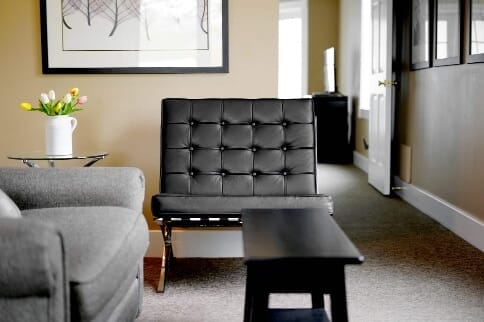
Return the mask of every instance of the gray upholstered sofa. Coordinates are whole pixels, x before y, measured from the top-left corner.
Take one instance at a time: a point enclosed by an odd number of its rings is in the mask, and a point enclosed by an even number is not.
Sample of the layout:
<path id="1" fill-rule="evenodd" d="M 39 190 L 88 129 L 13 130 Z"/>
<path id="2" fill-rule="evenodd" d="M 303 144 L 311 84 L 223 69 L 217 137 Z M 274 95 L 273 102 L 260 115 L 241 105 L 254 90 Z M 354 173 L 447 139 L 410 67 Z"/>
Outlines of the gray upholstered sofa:
<path id="1" fill-rule="evenodd" d="M 77 168 L 0 168 L 0 321 L 133 321 L 140 312 L 143 286 L 143 257 L 148 244 L 148 230 L 142 211 L 145 184 L 143 173 L 137 168 L 107 167 Z"/>

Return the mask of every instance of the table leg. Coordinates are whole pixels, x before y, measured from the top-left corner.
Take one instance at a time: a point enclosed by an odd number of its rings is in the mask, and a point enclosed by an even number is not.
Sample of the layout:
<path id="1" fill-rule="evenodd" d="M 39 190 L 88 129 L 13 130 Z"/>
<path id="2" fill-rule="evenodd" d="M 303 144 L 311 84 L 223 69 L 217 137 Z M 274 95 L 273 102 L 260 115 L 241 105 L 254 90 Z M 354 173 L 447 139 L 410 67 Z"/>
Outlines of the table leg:
<path id="1" fill-rule="evenodd" d="M 244 310 L 244 322 L 250 322 L 252 319 L 253 297 L 253 288 L 251 279 L 251 275 L 249 273 L 249 268 L 247 268 L 246 287 L 245 301 Z"/>
<path id="2" fill-rule="evenodd" d="M 260 292 L 259 290 L 253 297 L 253 304 L 252 302 L 253 307 L 252 312 L 252 322 L 269 321 L 269 311 L 268 306 L 269 298 L 269 294 L 265 292 Z"/>
<path id="3" fill-rule="evenodd" d="M 29 167 L 37 168 L 39 167 L 36 163 L 31 160 L 27 160 L 25 159 L 21 161 L 23 162 L 23 163 Z"/>
<path id="4" fill-rule="evenodd" d="M 89 167 L 98 161 L 102 159 L 104 159 L 104 157 L 100 157 L 98 158 L 94 158 L 85 164 L 84 167 Z"/>
<path id="5" fill-rule="evenodd" d="M 347 322 L 348 318 L 345 285 L 345 277 L 344 266 L 342 266 L 333 272 L 333 283 L 334 288 L 330 294 L 331 298 L 331 313 L 333 322 Z"/>
<path id="6" fill-rule="evenodd" d="M 244 322 L 253 322 L 268 321 L 269 317 L 269 311 L 268 307 L 269 297 L 269 293 L 264 289 L 260 288 L 262 284 L 258 283 L 249 265 L 247 269 L 246 287 L 246 291 L 244 313 Z"/>
<path id="7" fill-rule="evenodd" d="M 322 293 L 316 292 L 312 292 L 311 294 L 312 304 L 312 308 L 324 308 L 324 294 Z"/>

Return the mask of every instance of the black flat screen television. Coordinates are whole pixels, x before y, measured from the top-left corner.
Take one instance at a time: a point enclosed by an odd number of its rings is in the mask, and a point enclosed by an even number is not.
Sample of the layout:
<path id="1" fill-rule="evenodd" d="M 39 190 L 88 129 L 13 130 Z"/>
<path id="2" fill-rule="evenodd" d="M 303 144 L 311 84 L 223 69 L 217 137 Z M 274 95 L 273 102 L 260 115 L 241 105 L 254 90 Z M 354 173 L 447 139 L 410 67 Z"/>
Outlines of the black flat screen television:
<path id="1" fill-rule="evenodd" d="M 330 47 L 323 51 L 323 67 L 324 89 L 324 94 L 332 94 L 337 92 L 336 84 L 335 59 L 335 51 L 334 47 Z"/>

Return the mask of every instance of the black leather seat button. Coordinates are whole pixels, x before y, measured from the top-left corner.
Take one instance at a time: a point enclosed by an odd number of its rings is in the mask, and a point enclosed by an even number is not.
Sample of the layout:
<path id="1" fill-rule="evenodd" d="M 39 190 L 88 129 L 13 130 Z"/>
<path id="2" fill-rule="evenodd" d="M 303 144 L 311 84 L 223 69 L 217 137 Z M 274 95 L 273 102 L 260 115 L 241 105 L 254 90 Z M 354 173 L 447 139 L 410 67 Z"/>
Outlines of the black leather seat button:
<path id="1" fill-rule="evenodd" d="M 190 171 L 189 174 L 190 176 L 194 176 L 194 172 L 192 171 Z"/>
<path id="2" fill-rule="evenodd" d="M 256 125 L 256 122 L 252 122 L 251 125 L 253 127 L 257 126 Z"/>
<path id="3" fill-rule="evenodd" d="M 220 146 L 219 150 L 220 149 L 222 151 L 226 150 L 225 149 L 225 147 L 224 146 Z"/>
<path id="4" fill-rule="evenodd" d="M 287 176 L 288 174 L 285 170 L 282 174 L 283 176 Z"/>
<path id="5" fill-rule="evenodd" d="M 286 146 L 282 146 L 281 148 L 284 152 L 285 150 L 286 152 L 287 148 Z"/>
<path id="6" fill-rule="evenodd" d="M 257 148 L 256 147 L 252 147 L 251 150 L 252 152 L 256 152 L 257 150 Z"/>
<path id="7" fill-rule="evenodd" d="M 257 173 L 256 172 L 252 172 L 252 176 L 255 176 L 253 177 L 257 176 Z"/>
<path id="8" fill-rule="evenodd" d="M 226 122 L 225 121 L 221 121 L 220 124 L 221 126 L 225 126 L 226 124 Z"/>
<path id="9" fill-rule="evenodd" d="M 287 122 L 283 122 L 282 125 L 284 127 L 288 126 L 287 125 Z"/>
<path id="10" fill-rule="evenodd" d="M 189 124 L 191 126 L 195 125 L 195 122 L 194 121 L 190 121 Z"/>
<path id="11" fill-rule="evenodd" d="M 226 172 L 222 172 L 219 174 L 223 177 L 226 176 Z"/>
<path id="12" fill-rule="evenodd" d="M 189 149 L 189 151 L 194 151 L 194 147 L 192 146 L 190 146 Z"/>

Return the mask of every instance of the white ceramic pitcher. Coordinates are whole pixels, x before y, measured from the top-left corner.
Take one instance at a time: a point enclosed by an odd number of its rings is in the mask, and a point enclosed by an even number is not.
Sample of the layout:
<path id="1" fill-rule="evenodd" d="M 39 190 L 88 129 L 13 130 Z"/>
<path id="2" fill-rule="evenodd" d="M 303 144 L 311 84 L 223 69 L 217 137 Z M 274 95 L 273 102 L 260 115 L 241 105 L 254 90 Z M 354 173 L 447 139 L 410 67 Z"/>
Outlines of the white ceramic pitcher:
<path id="1" fill-rule="evenodd" d="M 45 124 L 45 151 L 46 155 L 72 155 L 72 134 L 77 125 L 77 120 L 74 118 L 67 115 L 60 115 L 56 116 L 51 116 L 47 117 Z"/>

